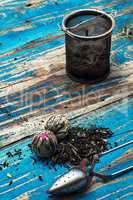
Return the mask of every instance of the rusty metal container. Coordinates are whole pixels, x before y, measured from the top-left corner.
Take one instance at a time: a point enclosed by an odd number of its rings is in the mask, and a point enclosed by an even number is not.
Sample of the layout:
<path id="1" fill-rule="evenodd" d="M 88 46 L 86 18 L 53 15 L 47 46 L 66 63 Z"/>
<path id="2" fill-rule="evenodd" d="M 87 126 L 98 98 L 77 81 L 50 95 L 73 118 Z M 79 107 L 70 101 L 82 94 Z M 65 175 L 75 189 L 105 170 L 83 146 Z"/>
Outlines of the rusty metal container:
<path id="1" fill-rule="evenodd" d="M 66 71 L 68 76 L 74 80 L 82 82 L 96 82 L 102 80 L 106 78 L 110 71 L 110 56 L 111 40 L 112 30 L 114 26 L 114 21 L 112 17 L 108 14 L 102 11 L 91 9 L 84 9 L 82 10 L 78 10 L 73 12 L 64 18 L 62 22 L 62 29 L 65 33 L 66 58 Z"/>

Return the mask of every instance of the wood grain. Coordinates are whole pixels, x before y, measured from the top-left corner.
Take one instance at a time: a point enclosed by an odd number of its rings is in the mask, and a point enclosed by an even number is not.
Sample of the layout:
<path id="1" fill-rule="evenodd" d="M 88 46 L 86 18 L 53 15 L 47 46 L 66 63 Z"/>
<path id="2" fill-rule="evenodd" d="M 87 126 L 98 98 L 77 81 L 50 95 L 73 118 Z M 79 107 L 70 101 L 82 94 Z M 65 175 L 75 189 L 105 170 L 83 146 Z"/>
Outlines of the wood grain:
<path id="1" fill-rule="evenodd" d="M 42 162 L 37 162 L 34 166 L 31 157 L 33 155 L 26 145 L 30 143 L 31 139 L 26 139 L 8 147 L 0 151 L 0 163 L 7 159 L 6 152 L 10 151 L 14 151 L 14 149 L 23 148 L 23 160 L 17 160 L 17 157 L 15 162 L 12 162 L 12 158 L 8 160 L 10 164 L 10 167 L 4 169 L 1 173 L 3 178 L 0 182 L 0 197 L 3 198 L 8 197 L 8 199 L 16 199 L 31 198 L 36 199 L 38 195 L 41 195 L 41 198 L 48 199 L 45 191 L 58 175 L 64 171 L 66 171 L 66 169 L 59 166 L 57 167 L 57 171 L 50 169 Z M 119 143 L 118 145 L 131 140 L 133 134 L 125 136 L 125 128 L 120 125 L 126 124 L 126 131 L 132 130 L 132 125 L 128 122 L 132 120 L 131 116 L 133 116 L 133 109 L 131 105 L 133 100 L 129 99 L 130 106 L 128 110 L 125 102 L 118 103 L 114 105 L 105 108 L 101 108 L 99 111 L 90 113 L 83 117 L 83 116 L 72 121 L 73 126 L 77 125 L 87 127 L 95 123 L 96 126 L 105 126 L 106 123 L 111 130 L 115 130 L 117 126 L 121 126 L 120 130 L 115 131 L 114 136 L 110 140 L 110 141 L 114 147 L 114 141 Z M 112 195 L 114 199 L 121 197 L 131 191 L 132 186 L 131 183 L 132 177 L 132 173 L 128 173 L 128 174 L 124 176 L 112 181 L 105 184 L 94 178 L 91 189 L 89 189 L 87 193 L 74 197 L 70 197 L 70 199 L 90 199 L 105 198 Z M 100 163 L 97 164 L 95 170 L 100 172 L 109 174 L 128 166 L 130 166 L 132 157 L 132 151 L 131 145 L 127 147 L 110 154 L 102 157 Z M 5 174 L 9 172 L 13 174 L 13 183 L 9 188 L 8 184 L 10 180 Z M 44 178 L 44 182 L 40 182 L 37 177 L 41 174 Z M 119 139 L 124 137 L 124 141 Z M 26 167 L 28 163 L 28 168 Z M 15 169 L 18 168 L 18 171 Z M 110 164 L 110 166 L 107 165 Z M 14 171 L 11 170 L 14 169 Z"/>
<path id="2" fill-rule="evenodd" d="M 93 125 L 105 127 L 109 127 L 114 133 L 113 137 L 109 140 L 114 148 L 114 142 L 122 144 L 133 139 L 133 82 L 132 37 L 128 36 L 128 31 L 132 26 L 132 3 L 126 0 L 93 0 L 89 1 L 73 0 L 0 0 L 0 163 L 4 162 L 7 158 L 6 152 L 21 148 L 24 154 L 22 161 L 15 158 L 9 160 L 10 166 L 0 171 L 0 199 L 13 200 L 47 200 L 46 190 L 59 174 L 65 172 L 66 168 L 58 166 L 56 171 L 50 169 L 42 162 L 37 162 L 34 166 L 31 157 L 33 155 L 27 146 L 31 141 L 31 137 L 34 133 L 43 129 L 45 125 L 41 122 L 50 112 L 60 112 L 66 113 L 73 126 L 78 126 L 89 127 Z M 105 81 L 93 85 L 76 83 L 70 80 L 65 73 L 65 63 L 64 34 L 59 27 L 64 15 L 69 13 L 74 10 L 83 8 L 92 8 L 101 9 L 110 13 L 114 16 L 116 23 L 112 39 L 111 62 L 111 74 Z M 132 199 L 132 172 L 105 184 L 94 178 L 92 186 L 85 194 L 68 197 L 64 199 L 96 200 Z M 95 170 L 104 173 L 112 173 L 123 168 L 131 165 L 132 159 L 132 144 L 130 146 L 113 153 L 111 155 L 103 156 L 100 161 L 96 166 Z M 13 173 L 13 184 L 9 186 L 11 179 L 7 177 L 7 173 Z M 39 174 L 43 176 L 44 181 L 40 182 L 38 178 Z M 109 168 L 108 164 L 112 165 Z"/>

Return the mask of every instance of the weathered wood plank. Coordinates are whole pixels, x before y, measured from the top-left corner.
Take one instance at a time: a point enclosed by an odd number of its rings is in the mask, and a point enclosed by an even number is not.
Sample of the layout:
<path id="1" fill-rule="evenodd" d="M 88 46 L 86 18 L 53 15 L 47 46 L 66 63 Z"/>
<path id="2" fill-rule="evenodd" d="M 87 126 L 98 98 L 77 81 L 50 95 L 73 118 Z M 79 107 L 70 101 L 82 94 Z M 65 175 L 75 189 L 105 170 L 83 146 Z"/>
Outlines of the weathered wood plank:
<path id="1" fill-rule="evenodd" d="M 45 191 L 54 179 L 54 178 L 67 169 L 57 166 L 58 171 L 51 170 L 40 161 L 34 165 L 32 163 L 31 153 L 26 145 L 32 140 L 24 138 L 30 136 L 35 132 L 41 130 L 44 126 L 41 121 L 45 114 L 53 111 L 60 112 L 66 112 L 73 126 L 80 125 L 78 126 L 88 127 L 92 125 L 108 127 L 114 132 L 114 136 L 109 141 L 113 144 L 116 140 L 120 145 L 133 139 L 133 92 L 132 45 L 132 41 L 123 30 L 126 26 L 130 26 L 132 22 L 132 15 L 131 2 L 119 0 L 94 0 L 90 1 L 72 0 L 60 0 L 56 1 L 50 0 L 4 0 L 0 0 L 0 100 L 0 148 L 0 163 L 7 159 L 6 153 L 15 149 L 23 148 L 23 160 L 10 159 L 10 166 L 3 169 L 0 173 L 0 199 L 13 200 L 35 200 L 48 199 Z M 64 68 L 65 64 L 64 49 L 64 36 L 58 27 L 64 15 L 76 9 L 88 7 L 102 9 L 106 11 L 115 13 L 116 25 L 113 37 L 111 66 L 112 72 L 105 82 L 93 85 L 86 85 L 72 82 L 65 74 Z M 68 198 L 71 199 L 82 199 L 86 200 L 103 199 L 107 200 L 122 199 L 132 199 L 132 181 L 133 179 L 132 172 L 111 182 L 104 184 L 95 179 L 91 188 L 86 194 Z M 120 150 L 102 158 L 100 163 L 96 165 L 96 170 L 105 173 L 111 173 L 123 168 L 131 165 L 132 158 L 132 144 L 130 146 Z M 13 184 L 9 187 L 9 182 L 11 179 L 7 177 L 7 173 L 13 173 Z M 43 175 L 44 180 L 42 183 L 38 178 L 39 175 Z M 106 166 L 111 163 L 110 169 Z"/>
<path id="2" fill-rule="evenodd" d="M 1 74 L 1 97 L 3 92 L 4 94 L 6 88 L 8 95 L 11 90 L 11 99 L 9 95 L 1 98 L 1 104 L 4 104 L 1 109 L 1 116 L 0 120 L 2 126 L 20 118 L 22 116 L 27 116 L 27 113 L 31 114 L 28 112 L 34 109 L 32 113 L 34 116 L 34 113 L 40 114 L 40 111 L 42 111 L 44 106 L 46 107 L 45 110 L 46 111 L 57 109 L 64 109 L 64 107 L 69 107 L 73 105 L 74 109 L 78 107 L 75 104 L 76 100 L 75 96 L 77 96 L 77 101 L 80 98 L 83 87 L 80 87 L 78 83 L 72 90 L 73 91 L 69 91 L 68 88 L 72 83 L 64 74 L 63 67 L 64 69 L 64 49 L 59 49 L 59 53 L 55 54 L 54 57 L 53 62 L 48 62 L 51 58 L 50 54 L 46 55 L 43 59 L 43 57 L 38 58 L 31 62 L 25 62 L 22 58 L 19 60 L 20 64 L 14 64 L 19 61 L 12 61 L 13 59 L 10 60 L 10 64 L 13 64 L 13 67 L 5 64 L 6 69 L 2 68 L 4 63 L 2 61 Z M 130 44 L 130 40 L 122 40 L 123 42 L 115 36 L 116 40 L 113 44 L 113 61 L 121 63 L 124 58 L 124 62 L 132 60 L 131 59 L 130 53 L 127 49 L 131 49 Z M 124 20 L 125 18 L 125 14 L 129 12 L 129 17 L 127 14 L 126 20 L 130 18 L 130 9 L 123 9 L 123 7 L 118 9 L 117 18 L 124 16 Z M 117 81 L 117 85 L 121 80 L 122 82 L 122 77 L 128 77 L 124 70 L 123 74 L 122 74 L 112 81 L 110 79 L 106 84 L 110 84 L 111 88 Z M 105 1 L 105 3 L 110 4 L 107 6 L 113 10 L 113 5 L 116 6 L 117 4 L 116 2 L 110 3 Z M 86 87 L 85 85 L 85 94 L 89 93 L 91 89 L 90 86 Z M 53 83 L 58 87 L 58 91 L 51 88 Z M 27 98 L 27 91 L 33 92 L 31 97 Z M 36 43 L 32 42 L 28 45 L 35 48 Z M 16 96 L 17 88 L 24 88 L 19 91 L 18 97 Z M 103 97 L 99 97 L 106 99 L 106 95 L 109 96 L 108 92 L 104 92 L 108 94 L 103 94 Z M 42 86 L 42 81 L 45 81 L 46 86 Z M 60 64 L 59 57 L 61 53 L 62 55 Z M 118 64 L 117 66 L 113 64 L 112 67 L 116 67 L 118 70 Z M 125 87 L 132 87 L 128 86 L 124 82 L 122 86 L 125 84 Z M 125 42 L 127 42 L 127 46 L 124 48 L 121 47 L 125 46 Z M 34 90 L 34 94 L 32 88 L 32 83 L 35 89 Z M 48 76 L 53 70 L 53 75 Z M 119 25 L 123 19 L 123 17 L 121 19 L 118 24 Z M 130 74 L 132 69 L 130 68 L 128 72 Z M 76 87 L 80 89 L 74 92 Z M 98 98 L 94 98 L 94 102 L 96 102 Z M 27 50 L 28 46 L 25 46 L 24 49 Z M 101 88 L 101 83 L 100 85 L 96 88 Z M 94 95 L 90 94 L 91 99 Z M 104 5 L 103 1 L 101 6 L 105 6 Z M 53 63 L 58 63 L 56 64 L 53 67 Z M 57 11 L 61 12 L 61 8 Z M 124 54 L 126 50 L 127 55 Z M 57 74 L 54 73 L 56 69 Z M 33 99 L 35 95 L 35 102 Z M 119 29 L 121 31 L 121 25 Z M 104 84 L 103 87 L 107 87 Z M 39 98 L 41 93 L 41 99 Z M 35 51 L 33 55 L 35 56 Z M 40 89 L 43 87 L 45 89 Z M 7 58 L 7 55 L 4 57 Z M 45 59 L 46 56 L 48 59 Z M 98 91 L 96 94 L 98 94 L 99 90 Z M 40 64 L 41 58 L 42 60 Z M 39 86 L 41 83 L 41 87 Z M 24 90 L 26 87 L 26 91 Z M 68 101 L 72 99 L 72 101 Z M 60 104 L 64 104 L 63 106 Z M 40 41 L 39 46 L 40 48 Z M 59 84 L 62 83 L 62 85 Z"/>
<path id="3" fill-rule="evenodd" d="M 8 126 L 1 130 L 1 134 L 0 138 L 1 140 L 1 144 L 0 146 L 6 145 L 21 139 L 31 135 L 33 135 L 33 133 L 40 130 L 40 131 L 44 129 L 44 123 L 42 123 L 42 120 L 47 116 L 46 113 L 42 115 L 41 116 L 32 118 L 27 120 L 27 118 L 22 118 L 22 120 L 21 120 L 19 125 L 17 121 L 16 125 L 15 123 L 10 124 L 13 126 Z M 131 107 L 131 108 L 130 112 L 131 112 L 132 110 L 132 106 L 133 102 L 132 103 L 132 98 L 126 99 L 123 97 L 128 97 L 129 93 L 124 94 L 123 92 L 122 95 L 122 96 L 117 95 L 116 94 L 114 98 L 111 97 L 106 100 L 107 101 L 102 101 L 98 103 L 93 104 L 84 108 L 74 111 L 68 112 L 68 110 L 67 109 L 68 117 L 73 120 L 81 116 L 81 117 L 90 113 L 93 111 L 95 111 L 100 108 L 102 108 L 105 106 L 105 112 L 107 107 L 106 106 L 111 104 L 113 105 L 111 106 L 115 108 L 115 104 L 113 104 L 111 103 L 116 102 L 116 105 L 120 103 L 118 102 L 122 99 L 123 99 L 122 101 L 125 106 L 125 111 L 123 107 L 122 113 L 123 112 L 129 112 L 127 107 Z M 92 122 L 95 123 L 96 119 Z M 58 112 L 58 110 L 55 110 L 55 112 Z M 132 125 L 132 119 L 131 121 L 131 127 Z M 27 122 L 22 122 L 24 121 L 29 121 Z M 130 113 L 130 114 L 132 117 L 132 114 Z M 112 122 L 110 121 L 110 123 L 114 123 Z M 120 127 L 119 127 L 120 129 L 122 128 Z M 96 116 L 98 116 L 97 114 Z M 120 111 L 120 108 L 119 109 Z M 98 112 L 99 114 L 99 111 Z M 118 130 L 119 132 L 119 129 Z"/>
<path id="4" fill-rule="evenodd" d="M 51 21 L 47 23 L 50 23 L 51 28 L 49 28 L 49 26 L 46 22 L 46 26 L 47 28 L 44 27 L 44 30 L 40 30 L 38 26 L 36 32 L 38 33 L 34 33 L 33 28 L 32 32 L 28 30 L 25 31 L 28 31 L 24 33 L 24 32 L 20 30 L 16 31 L 17 36 L 20 41 L 19 42 L 16 40 L 16 36 L 15 35 L 15 40 L 13 43 L 13 45 L 15 41 L 19 47 L 17 48 L 13 47 L 14 50 L 10 50 L 12 51 L 10 53 L 9 49 L 7 54 L 4 54 L 4 60 L 5 58 L 7 63 L 8 60 L 6 59 L 9 57 L 13 58 L 10 61 L 10 65 L 8 64 L 10 68 L 11 63 L 12 64 L 16 66 L 16 70 L 17 70 L 17 66 L 16 65 L 18 61 L 24 61 L 22 58 L 22 56 L 29 60 L 29 57 L 30 59 L 32 54 L 35 58 L 35 49 L 38 48 L 37 52 L 36 53 L 38 54 L 41 48 L 42 53 L 50 46 L 45 44 L 48 42 L 46 41 L 53 39 L 54 35 L 53 27 L 54 27 L 55 30 L 55 24 L 57 24 L 54 19 L 54 24 L 51 24 Z M 127 9 L 126 7 L 123 11 L 123 7 L 121 7 L 121 11 L 119 8 L 116 17 L 117 22 L 117 26 L 116 30 L 121 32 L 122 27 L 124 27 L 127 23 L 127 19 L 129 24 L 129 22 L 131 18 L 131 10 L 127 3 Z M 24 68 L 26 67 L 22 67 L 21 72 L 23 76 L 19 76 L 17 79 L 17 81 L 25 77 L 25 78 L 30 77 L 31 77 L 33 73 L 32 69 L 30 72 L 28 71 Z M 3 47 L 7 52 L 6 47 L 6 45 L 4 48 L 4 41 L 7 42 L 7 46 L 8 48 L 11 47 L 7 39 L 9 38 L 10 41 L 14 41 L 12 40 L 14 39 L 10 40 L 10 37 L 12 36 L 6 34 L 5 36 L 7 35 L 7 38 L 4 39 L 2 35 L 1 37 L 1 41 L 3 41 L 1 44 L 1 51 Z M 12 67 L 11 69 L 11 73 L 9 77 L 4 77 L 4 84 L 7 81 L 9 85 L 9 82 L 14 82 L 14 78 L 11 78 L 11 74 L 13 76 L 15 73 L 12 72 Z M 113 11 L 113 2 L 111 5 L 110 3 L 105 1 L 106 4 L 107 2 L 107 9 L 111 8 Z M 62 34 L 58 27 L 57 28 L 55 38 L 59 35 L 59 36 Z M 47 36 L 45 29 L 51 31 L 53 34 L 53 35 Z M 59 13 L 62 12 L 61 7 L 56 14 L 58 16 Z M 27 38 L 27 35 L 29 35 L 30 41 L 27 41 L 26 43 Z M 63 40 L 59 41 L 58 39 L 58 44 L 64 43 L 63 42 Z M 14 58 L 17 58 L 19 60 L 14 62 Z M 125 16 L 122 21 L 121 15 L 123 15 Z M 25 46 L 23 43 L 21 45 L 20 43 L 22 42 L 26 42 Z M 24 22 L 22 17 L 22 19 L 20 18 L 22 21 L 21 23 L 23 24 Z M 28 52 L 28 48 L 30 48 L 30 51 L 28 55 Z M 104 7 L 104 2 L 102 2 L 102 6 Z M 116 1 L 114 4 L 114 8 L 116 5 Z M 17 17 L 16 17 L 16 22 L 19 18 Z M 70 13 L 70 10 L 67 10 L 67 12 L 69 11 Z M 2 65 L 3 67 L 4 63 L 2 63 Z M 57 45 L 56 43 L 55 41 L 55 45 Z M 17 52 L 18 52 L 18 56 L 17 56 Z M 49 46 L 48 47 L 45 47 L 45 46 Z M 10 55 L 11 53 L 11 56 L 7 56 Z M 88 7 L 88 5 L 85 6 Z M 25 13 L 24 17 L 26 15 Z M 62 20 L 62 19 L 63 18 L 59 19 Z M 5 22 L 1 23 L 4 24 L 4 23 Z M 28 28 L 31 29 L 31 27 Z M 32 37 L 37 37 L 35 38 Z M 1 58 L 2 59 L 3 61 L 3 58 Z M 25 70 L 22 70 L 23 69 L 25 69 Z M 127 13 L 127 17 L 126 15 Z M 117 19 L 118 17 L 118 21 Z M 43 32 L 43 36 L 42 34 Z M 2 44 L 3 42 L 3 46 Z M 8 78 L 8 82 L 7 80 Z"/>
<path id="5" fill-rule="evenodd" d="M 122 28 L 130 18 L 130 13 L 131 11 L 127 3 L 124 10 L 122 6 L 119 7 L 119 2 L 102 1 L 101 6 L 108 5 L 108 9 L 112 10 L 118 6 L 118 11 L 116 16 L 117 24 L 116 34 L 114 35 L 112 49 L 112 73 L 105 82 L 94 85 L 85 85 L 72 82 L 66 75 L 64 70 L 65 66 L 64 45 L 54 49 L 46 54 L 46 48 L 45 51 L 45 55 L 38 56 L 41 54 L 35 55 L 33 51 L 34 59 L 27 61 L 27 54 L 23 61 L 21 51 L 17 60 L 12 59 L 6 61 L 2 61 L 0 72 L 1 85 L 0 98 L 1 107 L 0 108 L 0 127 L 6 128 L 10 125 L 14 126 L 24 121 L 29 117 L 36 116 L 51 111 L 65 111 L 63 112 L 79 109 L 88 106 L 88 110 L 93 110 L 116 101 L 124 97 L 132 95 L 132 85 L 133 87 L 132 78 L 132 53 L 131 40 L 126 37 L 121 35 L 121 30 Z M 26 52 L 29 47 L 36 48 L 36 42 L 31 42 L 22 49 Z M 4 136 L 7 142 L 7 135 L 13 135 L 6 132 L 2 129 L 1 134 L 1 140 L 3 140 Z M 46 9 L 47 5 L 39 7 L 36 14 L 42 9 L 40 15 L 43 13 L 43 9 Z M 44 42 L 42 39 L 37 42 L 39 48 Z M 56 15 L 58 19 L 59 12 L 63 12 L 60 6 Z M 19 133 L 15 140 L 20 139 Z M 77 4 L 73 2 L 73 6 L 77 6 Z M 62 39 L 60 37 L 56 36 L 58 40 Z M 16 137 L 16 133 L 10 142 Z M 124 20 L 122 27 L 120 23 Z M 96 5 L 101 3 L 96 1 Z M 35 11 L 30 15 L 35 15 Z M 84 1 L 84 5 L 88 6 Z M 65 6 L 65 4 L 61 4 L 61 6 Z M 23 18 L 19 20 L 23 22 Z M 8 57 L 4 54 L 4 58 Z M 49 39 L 45 42 L 48 43 Z M 86 108 L 82 110 L 86 111 Z"/>
<path id="6" fill-rule="evenodd" d="M 67 75 L 61 75 L 65 78 L 61 86 L 60 83 L 61 83 L 60 74 L 58 77 L 58 72 L 54 74 L 54 78 L 52 81 L 52 73 L 47 82 L 43 82 L 44 78 L 43 77 L 41 82 L 40 78 L 36 79 L 39 83 L 39 87 L 37 83 L 33 86 L 31 81 L 25 85 L 25 91 L 24 88 L 24 84 L 14 87 L 11 86 L 7 92 L 7 95 L 5 96 L 6 92 L 3 92 L 4 97 L 1 97 L 1 103 L 3 103 L 3 106 L 1 105 L 0 123 L 1 127 L 6 127 L 10 124 L 12 125 L 16 125 L 26 120 L 26 118 L 21 118 L 24 117 L 39 115 L 45 113 L 51 109 L 51 111 L 55 111 L 66 112 L 79 109 L 88 106 L 88 110 L 84 109 L 82 110 L 85 112 L 91 111 L 103 106 L 119 100 L 120 99 L 132 95 L 133 88 L 132 75 L 131 76 L 132 70 L 132 63 L 127 63 L 117 69 L 112 70 L 112 74 L 110 76 L 105 82 L 98 85 L 81 85 L 77 83 L 73 83 L 65 76 Z M 4 132 L 2 129 L 1 134 L 3 138 Z M 75 115 L 78 115 L 79 111 L 75 111 Z M 74 87 L 69 88 L 70 83 Z M 52 85 L 56 85 L 56 88 L 52 88 Z M 13 95 L 12 92 L 14 89 L 15 93 Z M 55 67 L 56 63 L 51 60 L 51 62 L 55 63 Z M 126 75 L 123 79 L 123 74 Z M 64 69 L 62 73 L 64 74 Z M 21 87 L 23 89 L 21 92 Z"/>
<path id="7" fill-rule="evenodd" d="M 39 194 L 39 199 L 48 199 L 45 191 L 56 177 L 66 169 L 58 166 L 56 171 L 50 169 L 41 162 L 37 162 L 37 163 L 33 165 L 31 156 L 32 154 L 26 145 L 30 142 L 30 139 L 21 141 L 7 148 L 0 151 L 0 163 L 7 159 L 6 152 L 11 151 L 15 149 L 22 148 L 23 150 L 23 159 L 18 161 L 16 157 L 16 161 L 12 162 L 12 158 L 8 160 L 11 166 L 1 171 L 2 178 L 0 181 L 0 198 L 4 199 L 5 197 L 9 200 L 14 199 L 37 199 Z M 90 113 L 83 117 L 78 118 L 72 122 L 72 126 L 78 125 L 86 127 L 91 125 L 95 123 L 97 126 L 101 126 L 108 127 L 115 132 L 114 136 L 109 140 L 113 145 L 115 140 L 119 145 L 131 140 L 133 134 L 131 135 L 126 134 L 126 130 L 127 131 L 131 130 L 132 126 L 129 122 L 133 119 L 133 109 L 132 105 L 133 99 L 129 99 L 128 108 L 125 102 L 118 103 L 114 105 L 106 107 L 106 109 L 102 109 L 96 112 Z M 97 199 L 109 199 L 112 195 L 112 199 L 122 198 L 128 193 L 130 194 L 132 186 L 131 182 L 133 177 L 131 172 L 122 177 L 116 179 L 108 183 L 104 184 L 95 179 L 93 180 L 93 184 L 90 190 L 85 194 L 79 195 L 75 197 L 70 197 L 69 200 L 74 198 L 79 199 L 88 199 L 92 200 Z M 131 165 L 132 153 L 131 144 L 129 146 L 108 155 L 102 157 L 101 162 L 96 165 L 96 170 L 103 173 L 111 173 Z M 12 179 L 14 180 L 12 185 L 8 186 L 9 182 L 11 179 L 6 177 L 6 173 L 12 173 L 13 177 Z M 38 178 L 39 175 L 42 175 L 45 181 L 41 182 Z M 111 164 L 110 168 L 107 168 L 108 164 Z M 126 124 L 126 128 L 121 125 Z M 16 167 L 18 169 L 16 172 Z M 16 164 L 19 163 L 19 165 Z"/>

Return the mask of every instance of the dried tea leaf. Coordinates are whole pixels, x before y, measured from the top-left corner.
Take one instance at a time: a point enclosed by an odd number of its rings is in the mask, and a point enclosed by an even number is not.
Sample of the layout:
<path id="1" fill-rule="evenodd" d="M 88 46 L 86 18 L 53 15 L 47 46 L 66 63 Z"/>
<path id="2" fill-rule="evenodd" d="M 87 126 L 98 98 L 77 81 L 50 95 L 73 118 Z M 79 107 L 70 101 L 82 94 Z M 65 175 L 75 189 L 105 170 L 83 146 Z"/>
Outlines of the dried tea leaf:
<path id="1" fill-rule="evenodd" d="M 12 185 L 13 181 L 12 180 L 9 182 L 9 186 Z"/>
<path id="2" fill-rule="evenodd" d="M 4 161 L 3 165 L 4 169 L 5 167 L 9 167 L 9 163 L 6 161 Z"/>
<path id="3" fill-rule="evenodd" d="M 7 177 L 12 178 L 13 177 L 11 173 L 7 173 Z"/>
<path id="4" fill-rule="evenodd" d="M 38 177 L 40 181 L 43 181 L 43 178 L 40 174 Z"/>

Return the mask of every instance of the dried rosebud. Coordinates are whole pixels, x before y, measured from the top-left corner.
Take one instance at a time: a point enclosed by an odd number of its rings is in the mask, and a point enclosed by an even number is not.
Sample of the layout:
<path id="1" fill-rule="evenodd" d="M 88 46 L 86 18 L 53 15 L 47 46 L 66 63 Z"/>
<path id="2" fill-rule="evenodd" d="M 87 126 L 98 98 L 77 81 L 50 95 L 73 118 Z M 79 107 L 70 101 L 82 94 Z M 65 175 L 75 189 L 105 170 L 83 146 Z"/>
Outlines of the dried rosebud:
<path id="1" fill-rule="evenodd" d="M 65 115 L 61 114 L 52 114 L 54 115 L 49 115 L 51 116 L 47 119 L 45 127 L 46 129 L 51 131 L 54 132 L 54 133 L 59 141 L 66 137 L 68 134 L 68 129 L 70 126 L 69 121 Z"/>
<path id="2" fill-rule="evenodd" d="M 37 155 L 38 156 L 42 158 L 49 158 L 55 153 L 57 145 L 57 139 L 53 132 L 46 130 L 34 136 L 32 143 L 32 149 Z"/>

